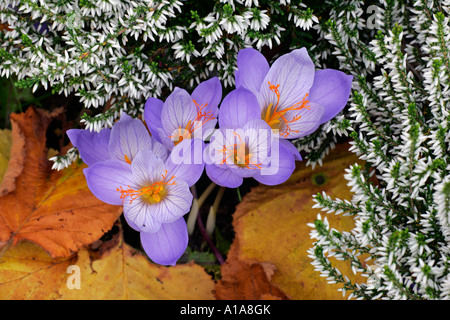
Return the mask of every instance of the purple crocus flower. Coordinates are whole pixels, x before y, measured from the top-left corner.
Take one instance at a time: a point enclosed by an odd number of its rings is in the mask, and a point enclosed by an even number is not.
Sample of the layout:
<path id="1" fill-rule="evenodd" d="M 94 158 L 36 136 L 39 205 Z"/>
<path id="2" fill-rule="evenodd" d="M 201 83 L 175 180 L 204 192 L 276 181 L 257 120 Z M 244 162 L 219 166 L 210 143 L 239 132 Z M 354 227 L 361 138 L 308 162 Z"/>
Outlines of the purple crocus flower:
<path id="1" fill-rule="evenodd" d="M 66 132 L 73 145 L 78 149 L 81 159 L 89 166 L 101 161 L 112 159 L 124 161 L 130 164 L 135 155 L 141 150 L 152 150 L 158 158 L 166 159 L 168 155 L 167 149 L 160 143 L 150 136 L 150 134 L 142 121 L 138 119 L 134 119 L 125 113 L 122 113 L 119 121 L 116 122 L 111 129 L 107 128 L 103 129 L 99 132 L 93 132 L 82 129 L 71 129 Z"/>
<path id="2" fill-rule="evenodd" d="M 74 129 L 66 132 L 74 145 L 78 148 L 81 157 L 89 167 L 84 170 L 88 186 L 92 193 L 101 201 L 114 205 L 123 205 L 125 219 L 131 227 L 140 232 L 141 242 L 143 247 L 147 254 L 154 262 L 165 265 L 174 265 L 178 259 L 185 251 L 188 241 L 187 227 L 183 215 L 189 211 L 192 201 L 192 195 L 189 189 L 200 177 L 205 165 L 200 161 L 195 162 L 195 156 L 192 151 L 199 139 L 192 139 L 179 143 L 172 151 L 169 156 L 166 149 L 158 142 L 153 140 L 142 121 L 134 119 L 123 113 L 120 120 L 110 129 L 105 129 L 97 133 Z"/>
<path id="3" fill-rule="evenodd" d="M 189 189 L 199 178 L 203 171 L 203 166 L 179 163 L 174 162 L 170 156 L 164 161 L 156 156 L 151 150 L 141 150 L 134 157 L 130 164 L 117 159 L 112 159 L 96 163 L 84 169 L 88 187 L 96 197 L 106 203 L 114 205 L 123 205 L 125 219 L 131 227 L 140 232 L 141 242 L 146 253 L 154 262 L 165 265 L 174 265 L 178 259 L 184 252 L 187 246 L 188 238 L 187 230 L 183 215 L 189 211 L 193 197 Z M 183 148 L 182 143 L 176 148 Z"/>
<path id="4" fill-rule="evenodd" d="M 242 49 L 238 54 L 237 61 L 238 69 L 235 74 L 236 87 L 241 86 L 251 91 L 257 96 L 260 108 L 260 116 L 272 129 L 278 129 L 280 138 L 285 139 L 299 138 L 311 134 L 322 124 L 336 116 L 345 106 L 349 98 L 353 77 L 337 70 L 329 69 L 315 71 L 314 65 L 305 48 L 298 49 L 279 57 L 270 67 L 264 56 L 253 48 Z"/>
<path id="5" fill-rule="evenodd" d="M 213 182 L 221 186 L 233 188 L 240 186 L 244 178 L 251 177 L 264 184 L 275 185 L 283 182 L 290 177 L 295 167 L 295 153 L 274 135 L 270 126 L 260 118 L 260 108 L 256 96 L 250 91 L 241 87 L 229 93 L 224 99 L 220 107 L 219 116 L 219 128 L 211 137 L 211 141 L 206 148 L 206 173 Z"/>
<path id="6" fill-rule="evenodd" d="M 153 136 L 170 150 L 177 144 L 184 139 L 197 138 L 203 139 L 204 133 L 209 132 L 214 128 L 217 122 L 218 106 L 222 97 L 222 89 L 221 84 L 218 78 L 214 77 L 199 84 L 192 93 L 191 96 L 185 89 L 176 88 L 167 98 L 165 102 L 153 97 L 148 99 L 145 105 L 144 114 L 145 121 L 149 129 Z"/>

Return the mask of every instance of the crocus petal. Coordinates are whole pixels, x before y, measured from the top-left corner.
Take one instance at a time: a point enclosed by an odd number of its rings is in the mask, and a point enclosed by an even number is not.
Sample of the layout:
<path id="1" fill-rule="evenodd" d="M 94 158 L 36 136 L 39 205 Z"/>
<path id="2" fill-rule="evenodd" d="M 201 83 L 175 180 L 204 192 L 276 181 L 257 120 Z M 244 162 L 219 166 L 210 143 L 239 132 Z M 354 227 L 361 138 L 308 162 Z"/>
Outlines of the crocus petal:
<path id="1" fill-rule="evenodd" d="M 189 238 L 188 236 L 187 227 L 184 218 L 180 218 L 174 222 L 161 225 L 161 228 L 155 233 L 147 233 L 141 232 L 140 235 L 142 246 L 149 258 L 154 262 L 163 265 L 175 265 L 177 260 L 181 257 L 186 250 Z"/>
<path id="2" fill-rule="evenodd" d="M 109 128 L 105 128 L 99 132 L 92 132 L 87 130 L 81 129 L 71 129 L 66 132 L 73 146 L 77 148 L 81 158 L 88 166 L 95 164 L 97 162 L 104 161 L 110 159 L 108 148 L 110 137 L 111 130 Z"/>
<path id="3" fill-rule="evenodd" d="M 259 171 L 259 175 L 255 176 L 254 175 L 254 179 L 265 185 L 277 185 L 282 183 L 286 181 L 292 174 L 295 168 L 295 161 L 294 154 L 283 143 L 279 143 L 280 141 L 274 138 L 271 150 L 272 161 L 270 166 Z"/>
<path id="4" fill-rule="evenodd" d="M 281 139 L 280 138 L 279 143 L 285 145 L 283 146 L 293 154 L 296 161 L 302 161 L 302 158 L 299 151 L 291 141 L 285 139 Z"/>
<path id="5" fill-rule="evenodd" d="M 206 173 L 211 180 L 216 184 L 225 187 L 232 188 L 236 188 L 240 186 L 243 182 L 243 177 L 235 174 L 225 165 L 206 164 L 205 168 Z"/>
<path id="6" fill-rule="evenodd" d="M 151 97 L 146 101 L 144 109 L 144 119 L 148 128 L 155 139 L 161 142 L 159 138 L 159 134 L 157 134 L 157 129 L 162 127 L 161 119 L 161 115 L 164 104 L 164 102 L 156 98 Z"/>
<path id="7" fill-rule="evenodd" d="M 166 161 L 166 160 L 168 156 L 168 151 L 166 147 L 155 139 L 154 140 L 152 135 L 152 150 L 151 150 L 154 154 L 157 157 L 164 161 Z"/>
<path id="8" fill-rule="evenodd" d="M 252 120 L 261 118 L 261 111 L 256 96 L 250 91 L 242 87 L 241 87 L 230 92 L 224 99 L 221 105 L 219 113 L 219 125 L 221 129 L 234 128 L 241 128 L 248 122 Z"/>
<path id="9" fill-rule="evenodd" d="M 248 145 L 249 151 L 253 156 L 251 160 L 255 161 L 259 163 L 264 163 L 269 153 L 272 137 L 272 130 L 266 122 L 260 119 L 256 119 L 251 121 L 250 121 L 244 125 L 243 130 L 245 132 L 245 136 L 248 137 Z"/>
<path id="10" fill-rule="evenodd" d="M 222 98 L 222 87 L 220 81 L 216 76 L 206 81 L 201 82 L 194 90 L 191 95 L 192 99 L 196 101 L 200 106 L 206 106 L 203 110 L 205 112 L 211 112 L 216 119 L 218 112 L 218 107 L 220 102 Z"/>
<path id="11" fill-rule="evenodd" d="M 124 217 L 128 225 L 129 226 L 133 229 L 139 232 L 143 231 L 133 222 L 133 221 L 128 218 L 126 214 L 124 214 Z"/>
<path id="12" fill-rule="evenodd" d="M 314 82 L 310 90 L 308 98 L 309 101 L 322 105 L 324 108 L 324 113 L 320 121 L 321 124 L 328 121 L 337 115 L 346 105 L 350 95 L 353 77 L 337 70 L 329 69 L 319 70 L 315 72 Z"/>
<path id="13" fill-rule="evenodd" d="M 294 119 L 294 117 L 301 117 L 298 120 L 288 124 L 282 121 L 279 130 L 281 136 L 282 134 L 282 138 L 293 139 L 305 136 L 310 134 L 317 130 L 320 125 L 320 120 L 322 116 L 323 112 L 323 106 L 311 102 L 309 105 L 309 109 L 305 108 L 298 110 L 287 111 L 284 115 L 286 119 Z M 288 125 L 291 130 L 288 130 Z"/>
<path id="14" fill-rule="evenodd" d="M 154 218 L 162 223 L 169 223 L 174 221 L 185 214 L 189 211 L 192 204 L 193 199 L 193 195 L 190 191 L 189 187 L 184 181 L 175 178 L 174 180 L 177 184 L 169 184 L 164 186 L 165 190 L 165 194 L 161 200 L 157 203 L 152 204 L 151 208 Z"/>
<path id="15" fill-rule="evenodd" d="M 169 177 L 173 175 L 178 179 L 185 181 L 190 186 L 196 183 L 202 175 L 204 168 L 204 162 L 202 158 L 204 147 L 204 142 L 200 139 L 188 139 L 182 141 L 174 147 L 166 161 L 166 166 L 167 174 Z"/>
<path id="16" fill-rule="evenodd" d="M 120 198 L 121 193 L 116 190 L 121 186 L 125 187 L 129 186 L 135 189 L 135 185 L 132 176 L 131 168 L 127 163 L 113 159 L 96 163 L 83 170 L 89 188 L 94 195 L 103 202 L 114 205 L 122 205 L 123 200 Z"/>
<path id="17" fill-rule="evenodd" d="M 255 168 L 240 168 L 236 166 L 230 166 L 229 170 L 235 175 L 244 178 L 250 178 L 255 176 L 258 175 L 259 169 Z"/>
<path id="18" fill-rule="evenodd" d="M 314 65 L 305 48 L 301 48 L 293 51 L 278 58 L 273 64 L 263 81 L 258 98 L 262 109 L 263 110 L 272 103 L 274 107 L 278 104 L 278 111 L 291 106 L 301 101 L 309 91 L 314 81 L 315 70 Z M 276 94 L 270 88 L 269 81 L 272 86 L 279 85 L 278 90 L 280 94 L 279 101 Z"/>
<path id="19" fill-rule="evenodd" d="M 174 142 L 164 130 L 163 128 L 158 128 L 155 130 L 157 130 L 156 134 L 159 138 L 159 140 L 166 149 L 170 151 L 171 150 L 172 150 L 174 146 Z"/>
<path id="20" fill-rule="evenodd" d="M 203 157 L 205 164 L 214 164 L 218 165 L 222 164 L 224 157 L 223 147 L 225 144 L 225 135 L 221 133 L 224 130 L 219 129 L 213 134 L 211 139 L 209 143 L 205 146 Z"/>
<path id="21" fill-rule="evenodd" d="M 230 142 L 228 138 L 226 146 L 232 146 L 234 145 L 241 146 L 241 143 L 245 143 L 246 150 L 245 152 L 248 159 L 238 155 L 240 151 L 236 151 L 236 153 L 232 147 L 232 156 L 227 158 L 226 164 L 229 165 L 233 173 L 244 178 L 256 176 L 260 170 L 268 164 L 272 137 L 272 129 L 268 126 L 266 122 L 260 119 L 255 119 L 243 125 L 245 126 L 241 129 L 233 130 L 234 136 Z M 243 161 L 240 163 L 235 164 L 234 161 Z M 240 150 L 243 151 L 242 147 Z"/>
<path id="22" fill-rule="evenodd" d="M 134 119 L 122 112 L 121 118 L 113 127 L 111 130 L 111 137 L 109 143 L 109 152 L 112 158 L 124 161 L 129 160 L 131 162 L 140 150 L 151 150 L 152 146 L 150 135 L 142 121 L 138 119 Z"/>
<path id="23" fill-rule="evenodd" d="M 153 152 L 149 150 L 141 150 L 134 158 L 131 164 L 131 168 L 134 182 L 141 188 L 154 183 L 162 180 L 162 176 L 164 173 L 164 168 L 165 168 L 163 160 L 155 156 Z"/>
<path id="24" fill-rule="evenodd" d="M 264 79 L 270 68 L 268 63 L 265 57 L 258 51 L 252 48 L 245 48 L 247 49 L 240 50 L 237 57 L 237 65 L 238 69 L 235 73 L 235 78 L 236 88 L 242 86 L 247 89 L 255 93 L 255 94 L 259 93 L 262 84 Z"/>
<path id="25" fill-rule="evenodd" d="M 197 128 L 199 129 L 194 130 L 193 135 L 191 138 L 199 138 L 203 140 L 204 140 L 210 136 L 215 130 L 216 125 L 218 121 L 217 119 L 212 119 L 202 123 L 203 124 Z"/>
<path id="26" fill-rule="evenodd" d="M 185 89 L 176 88 L 169 96 L 166 100 L 162 112 L 161 116 L 161 120 L 164 131 L 168 137 L 174 136 L 178 136 L 179 129 L 186 129 L 189 123 L 193 123 L 197 116 L 197 109 L 191 97 Z"/>
<path id="27" fill-rule="evenodd" d="M 161 222 L 156 218 L 153 204 L 149 204 L 144 201 L 139 197 L 130 202 L 128 199 L 125 199 L 124 206 L 124 215 L 126 219 L 132 227 L 138 231 L 145 232 L 157 232 L 161 226 Z"/>

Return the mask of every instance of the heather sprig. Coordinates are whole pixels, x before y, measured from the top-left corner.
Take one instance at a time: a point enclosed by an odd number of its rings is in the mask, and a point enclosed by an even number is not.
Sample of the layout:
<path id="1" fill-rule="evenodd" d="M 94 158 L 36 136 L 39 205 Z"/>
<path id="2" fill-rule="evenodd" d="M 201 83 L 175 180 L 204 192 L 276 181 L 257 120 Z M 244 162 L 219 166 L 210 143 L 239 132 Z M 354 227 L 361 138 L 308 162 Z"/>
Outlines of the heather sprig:
<path id="1" fill-rule="evenodd" d="M 254 45 L 259 49 L 280 43 L 292 29 L 307 30 L 317 20 L 312 11 L 298 1 L 212 1 L 206 6 L 198 2 L 188 2 L 176 0 L 162 1 L 141 0 L 137 1 L 98 0 L 62 1 L 51 0 L 43 2 L 27 0 L 4 0 L 0 5 L 0 22 L 6 26 L 0 34 L 2 42 L 2 63 L 0 70 L 3 75 L 15 74 L 18 78 L 18 85 L 32 87 L 36 90 L 40 85 L 66 95 L 74 93 L 80 97 L 86 108 L 98 108 L 109 102 L 115 111 L 113 121 L 124 111 L 134 116 L 142 113 L 142 103 L 151 96 L 159 98 L 176 86 L 185 88 L 215 75 L 219 77 L 226 88 L 234 85 L 234 70 L 237 52 L 241 49 Z M 89 129 L 100 129 L 111 125 L 99 119 L 94 120 L 86 116 L 85 121 Z M 45 30 L 34 26 L 45 26 Z M 92 120 L 98 124 L 91 125 Z M 295 23 L 291 28 L 290 21 Z"/>
<path id="2" fill-rule="evenodd" d="M 351 149 L 365 164 L 356 164 L 347 169 L 345 177 L 354 197 L 348 200 L 333 199 L 325 194 L 315 195 L 316 207 L 328 212 L 351 214 L 356 224 L 350 234 L 335 232 L 321 217 L 312 225 L 311 236 L 317 241 L 309 252 L 315 268 L 332 282 L 341 283 L 343 292 L 351 291 L 350 297 L 361 299 L 449 299 L 449 255 L 448 166 L 447 155 L 450 143 L 448 131 L 449 71 L 449 1 L 442 1 L 436 6 L 434 1 L 375 1 L 376 13 L 366 21 L 363 14 L 368 7 L 356 1 L 344 1 L 332 10 L 329 22 L 320 26 L 323 37 L 332 44 L 341 68 L 355 75 L 352 94 L 346 114 L 350 122 Z M 364 283 L 351 283 L 340 275 L 327 257 L 338 254 L 355 267 L 354 272 L 363 274 L 368 280 Z M 361 252 L 365 253 L 365 264 L 357 268 L 356 260 Z"/>

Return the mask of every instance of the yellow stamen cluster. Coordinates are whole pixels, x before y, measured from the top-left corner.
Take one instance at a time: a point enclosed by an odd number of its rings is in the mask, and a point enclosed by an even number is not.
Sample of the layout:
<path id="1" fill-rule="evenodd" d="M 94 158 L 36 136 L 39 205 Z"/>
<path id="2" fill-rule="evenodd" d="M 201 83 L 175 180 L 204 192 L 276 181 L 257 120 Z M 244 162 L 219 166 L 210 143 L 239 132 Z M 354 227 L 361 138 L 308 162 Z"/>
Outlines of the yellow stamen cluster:
<path id="1" fill-rule="evenodd" d="M 253 169 L 261 169 L 261 163 L 252 163 L 251 160 L 253 154 L 249 152 L 248 145 L 241 139 L 240 135 L 233 131 L 234 136 L 238 137 L 239 142 L 229 146 L 223 146 L 223 149 L 217 151 L 222 152 L 223 156 L 223 160 L 222 160 L 221 164 L 225 164 L 229 158 L 232 158 L 233 163 L 242 168 Z"/>
<path id="2" fill-rule="evenodd" d="M 285 115 L 289 111 L 300 110 L 305 108 L 309 110 L 309 102 L 310 101 L 306 100 L 309 94 L 308 93 L 304 96 L 302 100 L 289 107 L 279 110 L 280 95 L 279 86 L 281 85 L 277 84 L 276 86 L 268 82 L 270 90 L 276 94 L 277 100 L 275 107 L 272 102 L 262 113 L 261 118 L 273 129 L 279 129 L 283 120 L 285 127 L 284 131 L 280 132 L 280 136 L 287 137 L 292 133 L 298 133 L 298 130 L 292 130 L 289 125 L 301 119 L 301 115 L 294 116 L 292 119 L 288 120 Z"/>
<path id="3" fill-rule="evenodd" d="M 179 127 L 177 134 L 173 136 L 169 136 L 169 138 L 178 138 L 174 141 L 175 145 L 176 145 L 185 139 L 190 139 L 193 132 L 211 120 L 215 118 L 211 111 L 204 111 L 205 107 L 209 104 L 206 103 L 203 105 L 198 104 L 194 99 L 193 101 L 196 106 L 197 110 L 197 114 L 195 120 L 189 120 L 185 128 Z"/>
<path id="4" fill-rule="evenodd" d="M 174 185 L 177 183 L 174 180 L 175 176 L 173 176 L 166 182 L 167 170 L 165 172 L 162 176 L 161 180 L 150 185 L 137 190 L 132 189 L 129 185 L 127 189 L 125 189 L 121 186 L 115 190 L 121 193 L 120 199 L 122 199 L 124 204 L 125 199 L 129 196 L 130 204 L 135 200 L 140 197 L 148 203 L 156 203 L 160 202 L 166 193 L 165 186 L 170 185 Z"/>

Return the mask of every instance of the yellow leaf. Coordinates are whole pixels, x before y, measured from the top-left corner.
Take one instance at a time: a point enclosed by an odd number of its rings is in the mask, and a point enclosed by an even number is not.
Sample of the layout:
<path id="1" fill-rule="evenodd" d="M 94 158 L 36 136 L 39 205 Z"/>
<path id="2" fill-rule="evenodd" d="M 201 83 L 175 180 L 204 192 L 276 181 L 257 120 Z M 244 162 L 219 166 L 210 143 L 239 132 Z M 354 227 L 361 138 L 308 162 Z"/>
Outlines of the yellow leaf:
<path id="1" fill-rule="evenodd" d="M 199 266 L 192 263 L 173 267 L 166 267 L 157 265 L 150 262 L 147 257 L 124 243 L 121 233 L 100 247 L 99 252 L 84 248 L 70 258 L 53 258 L 40 247 L 26 241 L 8 249 L 0 260 L 0 299 L 33 299 L 94 300 L 102 299 L 107 300 L 143 299 L 162 300 L 182 300 L 186 299 L 207 300 L 214 299 L 213 291 L 214 283 L 210 276 Z"/>
<path id="2" fill-rule="evenodd" d="M 10 156 L 11 142 L 11 131 L 7 129 L 2 129 L 4 130 L 0 130 L 0 184 L 3 179 L 3 177 L 7 169 L 8 164 Z"/>
<path id="3" fill-rule="evenodd" d="M 15 190 L 15 180 L 20 174 L 22 172 L 25 158 L 25 137 L 15 122 L 11 122 L 12 131 L 3 134 L 1 152 L 4 156 L 4 171 L 1 179 L 0 180 L 0 196 L 6 194 Z"/>
<path id="4" fill-rule="evenodd" d="M 320 273 L 315 271 L 311 264 L 312 260 L 308 257 L 307 250 L 312 247 L 313 242 L 310 238 L 311 228 L 306 224 L 314 222 L 320 210 L 311 208 L 314 204 L 312 196 L 325 190 L 329 196 L 341 199 L 351 199 L 351 194 L 343 175 L 346 168 L 358 161 L 355 155 L 348 151 L 348 144 L 339 146 L 324 159 L 324 165 L 313 170 L 301 164 L 298 169 L 287 182 L 279 186 L 273 187 L 260 185 L 247 194 L 237 208 L 233 218 L 233 224 L 236 234 L 235 240 L 230 251 L 236 253 L 228 257 L 227 264 L 244 263 L 248 265 L 270 263 L 272 267 L 272 274 L 266 274 L 271 285 L 279 289 L 290 299 L 343 299 L 342 293 L 336 291 L 340 286 L 327 284 L 326 279 L 320 277 Z M 335 214 L 327 216 L 332 227 L 339 230 L 350 231 L 353 227 L 353 218 Z M 239 273 L 239 269 L 229 273 L 223 273 L 223 279 L 218 285 L 218 296 L 224 297 L 221 291 L 240 284 L 236 282 Z M 341 271 L 350 278 L 352 273 L 347 265 L 339 265 Z M 258 298 L 268 292 L 260 292 L 255 296 L 246 296 L 245 298 L 253 299 Z"/>
<path id="5" fill-rule="evenodd" d="M 65 279 L 67 267 L 76 261 L 75 257 L 53 259 L 40 247 L 28 241 L 23 241 L 18 246 L 8 248 L 4 253 L 0 259 L 0 300 L 42 300 L 55 299 L 59 297 L 58 291 Z"/>

